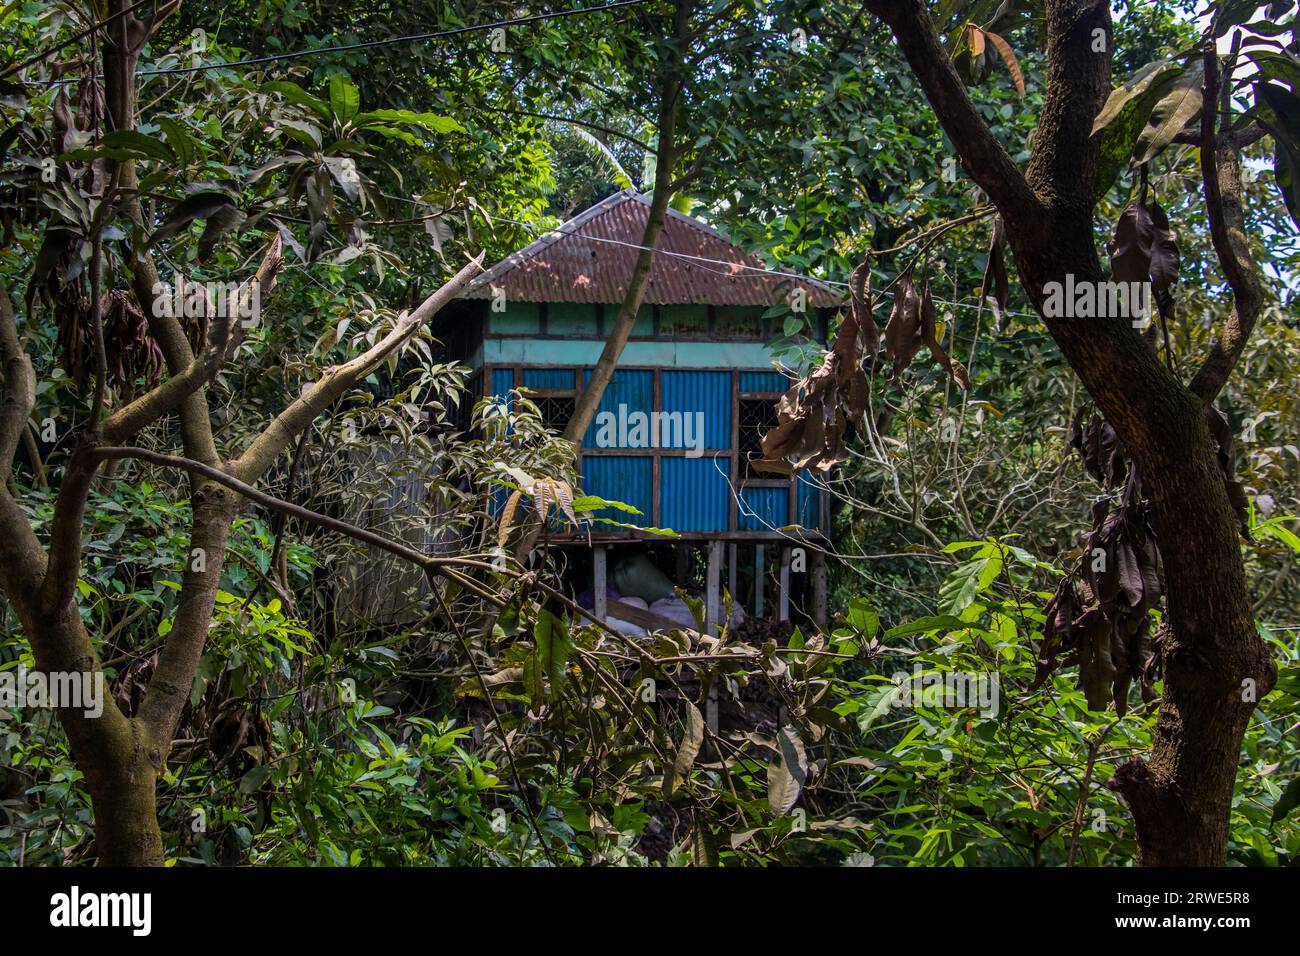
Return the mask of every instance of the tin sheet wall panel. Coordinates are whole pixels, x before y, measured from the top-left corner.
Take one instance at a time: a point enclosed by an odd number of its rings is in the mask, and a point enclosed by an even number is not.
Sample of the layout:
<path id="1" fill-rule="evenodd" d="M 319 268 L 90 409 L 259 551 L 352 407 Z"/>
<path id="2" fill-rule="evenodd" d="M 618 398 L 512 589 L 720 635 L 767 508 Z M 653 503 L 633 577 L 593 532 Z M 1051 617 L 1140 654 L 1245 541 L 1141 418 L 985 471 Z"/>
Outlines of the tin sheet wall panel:
<path id="1" fill-rule="evenodd" d="M 798 513 L 796 521 L 802 527 L 813 530 L 826 530 L 821 528 L 821 511 L 822 489 L 804 474 L 800 473 L 796 492 Z"/>
<path id="2" fill-rule="evenodd" d="M 600 431 L 600 415 L 605 412 L 613 413 L 616 421 L 625 420 L 634 412 L 648 413 L 653 411 L 654 393 L 654 373 L 650 370 L 626 369 L 615 369 L 609 385 L 604 392 L 598 409 L 584 437 L 583 446 L 587 448 L 597 447 L 597 437 Z M 590 381 L 591 370 L 583 370 L 583 387 Z M 619 447 L 622 438 L 618 436 L 610 447 Z"/>
<path id="3" fill-rule="evenodd" d="M 661 374 L 661 409 L 668 413 L 681 413 L 683 417 L 682 426 L 693 440 L 687 445 L 678 444 L 677 447 L 699 447 L 698 422 L 703 421 L 704 449 L 715 450 L 731 448 L 731 373 L 719 371 L 698 371 L 664 370 Z"/>
<path id="4" fill-rule="evenodd" d="M 706 456 L 699 458 L 665 457 L 661 460 L 660 525 L 681 532 L 720 532 L 728 530 L 730 506 L 730 458 L 723 456 L 716 457 Z"/>
<path id="5" fill-rule="evenodd" d="M 524 368 L 522 373 L 524 387 L 541 390 L 572 390 L 575 386 L 575 373 L 573 368 Z"/>
<path id="6" fill-rule="evenodd" d="M 789 499 L 788 487 L 757 487 L 744 489 L 741 493 L 741 503 L 737 514 L 739 530 L 768 532 L 788 525 Z"/>
<path id="7" fill-rule="evenodd" d="M 619 501 L 637 508 L 643 514 L 635 515 L 615 509 L 606 509 L 596 512 L 598 516 L 641 526 L 650 526 L 653 515 L 653 490 L 652 459 L 648 456 L 623 456 L 601 455 L 582 457 L 582 491 L 586 494 L 598 496 L 608 501 Z M 604 530 L 609 526 L 596 526 L 596 530 Z"/>
<path id="8" fill-rule="evenodd" d="M 775 371 L 741 371 L 739 375 L 739 389 L 742 393 L 765 392 L 786 392 L 792 384 L 790 380 L 780 373 Z"/>

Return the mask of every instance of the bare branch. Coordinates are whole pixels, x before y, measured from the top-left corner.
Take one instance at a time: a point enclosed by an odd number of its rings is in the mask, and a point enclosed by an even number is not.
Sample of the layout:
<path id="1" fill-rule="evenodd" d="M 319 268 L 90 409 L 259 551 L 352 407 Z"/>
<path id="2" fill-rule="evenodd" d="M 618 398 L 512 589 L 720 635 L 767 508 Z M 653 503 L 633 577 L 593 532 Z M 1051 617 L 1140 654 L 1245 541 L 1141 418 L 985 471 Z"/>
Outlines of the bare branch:
<path id="1" fill-rule="evenodd" d="M 1207 45 L 1203 58 L 1205 75 L 1201 127 L 1201 161 L 1207 212 L 1213 246 L 1233 296 L 1233 306 L 1221 334 L 1211 343 L 1209 355 L 1188 386 L 1204 403 L 1212 402 L 1221 390 L 1238 362 L 1256 322 L 1272 298 L 1250 252 L 1246 236 L 1242 197 L 1241 171 L 1236 142 L 1231 136 L 1216 140 L 1216 119 L 1220 77 L 1217 51 L 1212 43 Z"/>
<path id="2" fill-rule="evenodd" d="M 100 460 L 121 459 L 135 459 L 188 472 L 221 485 L 260 505 L 326 529 L 346 535 L 422 567 L 426 567 L 440 562 L 412 548 L 345 521 L 327 516 L 268 494 L 233 476 L 229 471 L 189 459 L 129 446 L 108 446 L 97 449 L 95 454 Z"/>

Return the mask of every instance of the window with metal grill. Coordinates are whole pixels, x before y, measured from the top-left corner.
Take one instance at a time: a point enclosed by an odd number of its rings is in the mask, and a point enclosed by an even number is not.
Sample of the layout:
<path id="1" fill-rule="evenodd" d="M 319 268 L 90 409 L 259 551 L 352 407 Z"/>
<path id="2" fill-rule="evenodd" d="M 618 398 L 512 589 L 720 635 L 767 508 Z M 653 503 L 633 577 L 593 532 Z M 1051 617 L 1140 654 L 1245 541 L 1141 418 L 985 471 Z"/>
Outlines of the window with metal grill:
<path id="1" fill-rule="evenodd" d="M 538 407 L 544 422 L 549 429 L 562 433 L 575 412 L 575 400 L 574 396 L 552 396 L 544 395 L 535 397 L 534 401 Z"/>
<path id="2" fill-rule="evenodd" d="M 772 475 L 755 471 L 749 465 L 750 457 L 761 457 L 761 439 L 764 434 L 776 426 L 778 420 L 773 399 L 749 399 L 741 398 L 739 402 L 738 427 L 739 457 L 743 478 L 772 478 Z"/>

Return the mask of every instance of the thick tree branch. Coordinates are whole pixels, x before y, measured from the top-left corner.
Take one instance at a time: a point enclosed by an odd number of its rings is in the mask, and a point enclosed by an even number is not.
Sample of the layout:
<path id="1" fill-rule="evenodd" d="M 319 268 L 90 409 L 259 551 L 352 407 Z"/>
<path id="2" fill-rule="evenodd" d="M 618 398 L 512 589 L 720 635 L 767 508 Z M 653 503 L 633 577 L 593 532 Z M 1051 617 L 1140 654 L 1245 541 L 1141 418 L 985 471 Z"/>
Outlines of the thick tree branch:
<path id="1" fill-rule="evenodd" d="M 230 526 L 238 511 L 239 499 L 227 489 L 211 481 L 197 481 L 191 500 L 192 520 L 189 547 L 182 576 L 180 594 L 171 632 L 158 655 L 157 663 L 137 715 L 138 720 L 146 727 L 151 746 L 158 751 L 155 765 L 161 765 L 190 692 L 206 640 L 222 572 Z"/>
<path id="2" fill-rule="evenodd" d="M 27 426 L 34 405 L 36 384 L 33 367 L 17 331 L 14 309 L 6 290 L 0 286 L 0 368 L 3 374 L 4 395 L 0 410 L 0 486 L 6 485 L 11 477 L 14 458 Z"/>
<path id="3" fill-rule="evenodd" d="M 363 354 L 343 364 L 329 369 L 299 398 L 285 408 L 231 465 L 231 473 L 248 483 L 255 481 L 273 464 L 280 452 L 284 449 L 327 408 L 357 382 L 377 368 L 455 297 L 481 268 L 484 254 L 480 253 L 418 307 L 397 322 L 392 330 Z"/>
<path id="4" fill-rule="evenodd" d="M 105 442 L 114 443 L 128 438 L 159 419 L 211 380 L 223 359 L 233 352 L 243 331 L 237 303 L 229 299 L 225 323 L 232 331 L 231 344 L 219 354 L 214 353 L 202 358 L 195 358 L 181 374 L 174 376 L 109 416 L 101 426 Z M 265 304 L 274 288 L 277 276 L 283 265 L 281 239 L 277 233 L 248 287 L 257 287 L 258 302 Z"/>
<path id="5" fill-rule="evenodd" d="M 1046 7 L 1047 66 L 1046 89 L 1026 176 L 1030 187 L 1044 205 L 1072 229 L 1083 229 L 1091 241 L 1091 212 L 1100 144 L 1091 134 L 1093 121 L 1109 93 L 1113 38 L 1109 7 L 1105 0 L 1048 0 Z"/>
<path id="6" fill-rule="evenodd" d="M 111 28 L 103 52 L 105 97 L 108 127 L 113 130 L 136 129 L 137 96 L 135 72 L 141 49 L 162 20 L 179 8 L 179 0 L 170 0 L 145 22 L 126 14 Z M 155 287 L 161 282 L 150 252 L 135 249 L 132 268 L 132 285 L 138 302 L 146 316 L 151 334 L 160 347 L 170 375 L 182 376 L 192 363 L 194 358 L 181 322 L 174 316 L 156 315 L 151 306 Z M 181 398 L 179 411 L 184 449 L 192 457 L 215 465 L 219 459 L 212 435 L 208 406 L 200 389 Z M 134 159 L 126 159 L 114 171 L 124 196 L 122 211 L 146 233 L 149 229 L 138 196 Z M 116 15 L 130 5 L 123 0 L 110 0 L 110 14 Z"/>
<path id="7" fill-rule="evenodd" d="M 866 0 L 865 7 L 889 26 L 900 48 L 921 85 L 942 126 L 961 158 L 963 165 L 977 184 L 1008 217 L 1033 220 L 1040 204 L 1008 153 L 979 114 L 940 41 L 923 0 Z"/>

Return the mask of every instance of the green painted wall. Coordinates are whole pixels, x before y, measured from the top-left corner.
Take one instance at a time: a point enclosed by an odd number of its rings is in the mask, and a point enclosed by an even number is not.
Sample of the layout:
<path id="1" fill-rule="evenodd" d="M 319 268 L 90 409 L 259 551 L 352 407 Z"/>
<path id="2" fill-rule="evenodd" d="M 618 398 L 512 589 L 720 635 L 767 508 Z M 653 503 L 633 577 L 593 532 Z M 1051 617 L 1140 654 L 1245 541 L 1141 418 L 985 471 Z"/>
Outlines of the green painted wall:
<path id="1" fill-rule="evenodd" d="M 494 312 L 489 309 L 489 334 L 522 335 L 540 333 L 540 305 L 536 303 L 519 302 L 508 304 L 504 312 Z"/>
<path id="2" fill-rule="evenodd" d="M 632 341 L 627 344 L 619 362 L 622 367 L 653 366 L 672 368 L 726 368 L 769 369 L 774 356 L 763 343 L 737 342 L 682 342 L 664 341 L 644 342 Z M 497 365 L 531 365 L 594 366 L 605 344 L 599 340 L 583 341 L 541 339 L 489 339 L 483 344 L 482 363 Z"/>

